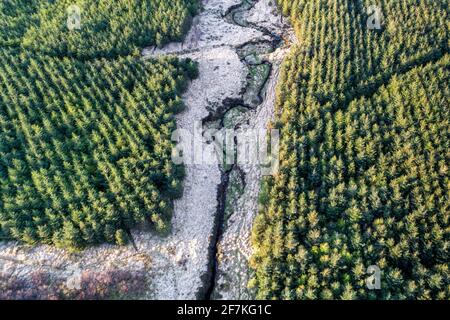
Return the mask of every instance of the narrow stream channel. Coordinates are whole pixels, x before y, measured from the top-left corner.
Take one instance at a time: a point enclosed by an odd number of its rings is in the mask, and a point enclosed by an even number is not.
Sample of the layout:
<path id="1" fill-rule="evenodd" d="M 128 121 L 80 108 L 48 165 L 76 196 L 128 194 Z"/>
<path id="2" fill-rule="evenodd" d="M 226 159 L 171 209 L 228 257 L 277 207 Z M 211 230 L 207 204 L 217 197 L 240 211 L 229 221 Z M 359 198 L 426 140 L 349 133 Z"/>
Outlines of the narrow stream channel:
<path id="1" fill-rule="evenodd" d="M 267 55 L 284 45 L 283 37 L 273 33 L 266 28 L 249 22 L 246 18 L 248 13 L 257 4 L 258 0 L 244 0 L 243 2 L 230 8 L 223 16 L 228 22 L 246 28 L 252 28 L 261 32 L 271 40 L 263 39 L 246 43 L 236 48 L 236 52 L 242 63 L 248 67 L 249 73 L 247 77 L 247 84 L 239 99 L 225 100 L 223 106 L 210 113 L 208 117 L 203 120 L 203 124 L 205 128 L 214 128 L 218 130 L 227 129 L 236 129 L 245 122 L 249 122 L 244 115 L 250 111 L 256 109 L 264 102 L 266 85 L 272 74 L 272 63 L 263 58 Z M 209 283 L 205 291 L 205 297 L 199 297 L 208 300 L 214 299 L 213 295 L 217 284 L 218 264 L 218 248 L 224 229 L 225 209 L 227 198 L 227 190 L 229 186 L 230 179 L 230 175 L 233 170 L 238 170 L 245 185 L 245 173 L 241 171 L 238 164 L 232 165 L 221 165 L 220 168 L 222 177 L 218 190 L 217 200 L 218 202 L 216 216 L 215 229 L 211 246 L 211 254 L 209 266 L 210 270 L 210 276 Z"/>

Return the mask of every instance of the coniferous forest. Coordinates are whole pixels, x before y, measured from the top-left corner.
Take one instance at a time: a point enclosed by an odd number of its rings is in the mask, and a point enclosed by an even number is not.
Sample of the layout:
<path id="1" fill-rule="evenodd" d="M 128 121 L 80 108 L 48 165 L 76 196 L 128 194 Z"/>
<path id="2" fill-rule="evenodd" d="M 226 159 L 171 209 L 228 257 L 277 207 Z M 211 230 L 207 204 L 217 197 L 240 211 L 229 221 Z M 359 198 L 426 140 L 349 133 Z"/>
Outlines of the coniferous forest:
<path id="1" fill-rule="evenodd" d="M 131 1 L 76 1 L 83 10 L 82 29 L 68 31 L 66 9 L 72 1 L 13 0 L 0 2 L 0 236 L 2 240 L 15 239 L 30 244 L 45 243 L 75 250 L 94 244 L 106 242 L 124 244 L 129 241 L 128 232 L 132 227 L 147 225 L 158 231 L 166 231 L 170 219 L 172 200 L 180 196 L 183 167 L 175 166 L 171 160 L 172 144 L 170 137 L 176 126 L 174 115 L 184 109 L 180 96 L 185 89 L 188 80 L 196 76 L 196 66 L 192 61 L 167 58 L 142 60 L 137 49 L 147 45 L 158 45 L 180 38 L 186 31 L 192 16 L 196 10 L 196 0 L 177 0 L 170 5 L 163 0 Z"/>
<path id="2" fill-rule="evenodd" d="M 278 0 L 284 15 L 290 18 L 299 41 L 285 64 L 278 94 L 276 127 L 281 130 L 280 174 L 264 181 L 260 198 L 260 213 L 255 223 L 252 239 L 256 251 L 251 262 L 256 274 L 250 285 L 257 288 L 257 297 L 261 299 L 450 299 L 449 243 L 450 183 L 449 177 L 450 149 L 450 84 L 449 25 L 450 3 L 446 0 L 389 0 L 377 1 L 383 15 L 379 29 L 367 28 L 368 8 L 374 3 L 364 0 Z M 368 266 L 377 266 L 381 271 L 381 290 L 368 290 L 366 286 Z"/>
<path id="3" fill-rule="evenodd" d="M 145 298 L 227 297 L 284 300 L 343 299 L 450 300 L 450 29 L 450 0 L 277 0 L 272 1 L 130 0 L 2 0 L 0 4 L 0 231 L 2 271 L 0 277 L 6 296 L 34 298 L 33 288 L 42 293 L 54 282 L 66 290 L 69 267 L 78 266 L 86 290 L 66 297 L 106 297 L 106 286 L 127 292 L 127 283 L 145 292 Z M 201 117 L 205 129 L 234 127 L 236 131 L 267 126 L 280 131 L 280 163 L 278 173 L 263 178 L 256 211 L 260 169 L 234 164 L 231 168 L 176 165 L 172 160 L 177 113 L 181 124 L 190 125 Z M 34 281 L 32 270 L 41 272 L 41 261 L 59 260 L 45 271 L 45 281 Z M 373 290 L 367 280 L 374 270 L 380 270 L 380 287 Z M 244 99 L 253 88 L 261 102 L 258 106 L 247 106 Z M 81 259 L 83 249 L 106 243 L 123 246 L 100 246 L 100 255 L 88 251 L 86 260 Z M 198 69 L 207 71 L 188 90 L 186 115 L 182 95 L 198 74 Z M 139 233 L 133 240 L 133 229 L 147 230 L 162 237 Z M 30 254 L 28 245 L 40 245 L 36 251 Z M 194 16 L 201 12 L 187 38 Z M 124 270 L 114 270 L 117 260 Z M 98 278 L 87 273 L 98 270 Z M 200 142 L 213 147 L 212 140 Z M 262 66 L 264 75 L 254 72 Z M 173 202 L 184 195 L 180 205 Z"/>
<path id="4" fill-rule="evenodd" d="M 170 41 L 180 40 L 188 30 L 192 16 L 198 11 L 198 0 L 175 0 L 171 1 L 159 0 L 132 1 L 126 0 L 117 0 L 113 1 L 103 0 L 80 0 L 76 1 L 68 0 L 46 0 L 42 1 L 32 0 L 9 0 L 0 2 L 0 43 L 2 47 L 20 45 L 24 48 L 45 53 L 52 56 L 69 56 L 84 59 L 104 57 L 109 58 L 130 54 L 142 47 L 152 45 L 160 46 Z M 70 12 L 71 5 L 75 5 L 79 8 L 82 26 L 74 32 L 68 32 L 67 22 Z"/>

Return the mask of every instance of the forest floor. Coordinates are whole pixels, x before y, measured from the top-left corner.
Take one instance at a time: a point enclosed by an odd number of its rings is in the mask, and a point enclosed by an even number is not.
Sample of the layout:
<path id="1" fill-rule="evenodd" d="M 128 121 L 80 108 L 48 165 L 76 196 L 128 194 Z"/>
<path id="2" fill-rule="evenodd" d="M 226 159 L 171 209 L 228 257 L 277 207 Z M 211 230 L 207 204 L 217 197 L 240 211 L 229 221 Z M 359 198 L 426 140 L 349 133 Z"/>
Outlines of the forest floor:
<path id="1" fill-rule="evenodd" d="M 259 192 L 261 173 L 258 165 L 238 166 L 226 171 L 219 164 L 212 144 L 202 153 L 209 163 L 187 164 L 183 198 L 175 201 L 171 232 L 163 237 L 141 230 L 132 231 L 134 244 L 123 247 L 104 245 L 93 247 L 76 254 L 45 245 L 30 247 L 14 242 L 0 242 L 0 271 L 8 277 L 26 278 L 37 271 L 50 272 L 54 278 L 70 280 L 74 275 L 90 271 L 127 270 L 144 272 L 148 275 L 150 286 L 142 299 L 180 299 L 213 298 L 242 299 L 251 298 L 253 293 L 246 289 L 250 274 L 247 261 L 251 253 L 250 236 L 252 224 L 258 208 L 257 200 Z M 265 128 L 272 118 L 275 101 L 275 88 L 278 81 L 280 66 L 289 49 L 289 43 L 295 41 L 293 35 L 270 0 L 261 0 L 238 13 L 241 24 L 229 19 L 242 0 L 203 0 L 203 11 L 193 20 L 193 25 L 183 43 L 173 43 L 161 48 L 146 48 L 143 52 L 143 58 L 172 54 L 182 58 L 191 58 L 199 63 L 199 77 L 190 84 L 183 97 L 187 109 L 177 116 L 178 127 L 193 132 L 196 124 L 205 124 L 206 119 L 211 118 L 223 124 L 227 113 L 239 105 L 229 106 L 229 101 L 239 101 L 241 105 L 258 97 L 262 100 L 247 106 L 244 116 L 230 118 L 231 124 L 243 128 Z M 249 44 L 274 42 L 274 37 L 279 36 L 289 40 L 265 52 L 254 53 L 265 63 L 271 66 L 269 74 L 265 79 L 263 69 L 254 69 L 254 63 L 249 63 L 251 52 L 242 53 L 244 47 Z M 236 180 L 236 172 L 242 178 Z M 225 197 L 219 196 L 226 191 Z"/>

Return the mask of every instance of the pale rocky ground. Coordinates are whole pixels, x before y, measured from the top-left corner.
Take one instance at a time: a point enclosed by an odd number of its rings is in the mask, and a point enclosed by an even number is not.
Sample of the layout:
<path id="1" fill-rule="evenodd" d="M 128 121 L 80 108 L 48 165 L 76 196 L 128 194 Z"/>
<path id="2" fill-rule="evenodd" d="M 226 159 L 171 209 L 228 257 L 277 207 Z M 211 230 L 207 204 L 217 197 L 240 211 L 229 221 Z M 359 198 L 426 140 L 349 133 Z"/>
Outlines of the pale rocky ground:
<path id="1" fill-rule="evenodd" d="M 240 169 L 245 173 L 245 188 L 235 204 L 233 212 L 227 221 L 225 229 L 219 243 L 219 259 L 217 280 L 213 298 L 229 300 L 254 299 L 254 293 L 246 287 L 252 275 L 248 262 L 252 254 L 252 248 L 250 239 L 253 222 L 258 211 L 258 198 L 262 173 L 259 165 L 239 165 Z M 284 28 L 283 37 L 287 39 L 287 44 L 263 58 L 272 63 L 272 73 L 266 85 L 266 92 L 263 103 L 255 110 L 251 111 L 249 124 L 241 125 L 242 130 L 253 129 L 267 129 L 269 122 L 273 120 L 276 88 L 279 78 L 281 64 L 290 50 L 290 46 L 296 41 L 292 30 L 286 29 L 284 22 L 275 7 L 269 5 L 270 0 L 260 0 L 248 14 L 248 21 L 264 27 L 280 36 Z"/>
<path id="2" fill-rule="evenodd" d="M 240 169 L 245 173 L 245 184 L 244 191 L 237 200 L 219 243 L 219 270 L 214 298 L 219 298 L 227 300 L 232 299 L 248 299 L 252 298 L 252 292 L 247 289 L 247 284 L 251 277 L 251 272 L 248 267 L 248 261 L 252 253 L 250 237 L 254 219 L 258 211 L 258 198 L 262 174 L 259 166 L 255 165 L 239 165 Z M 258 109 L 254 111 L 250 117 L 250 123 L 244 126 L 243 130 L 248 129 L 265 129 L 273 116 L 273 109 L 275 98 L 275 88 L 279 74 L 279 62 L 272 60 L 274 64 L 271 78 L 268 84 L 268 89 L 265 101 Z M 278 54 L 282 56 L 281 50 Z"/>
<path id="3" fill-rule="evenodd" d="M 241 2 L 241 0 L 202 0 L 203 11 L 194 18 L 193 26 L 187 35 L 183 43 L 172 43 L 160 48 L 151 47 L 144 50 L 144 56 L 154 56 L 171 54 L 175 54 L 181 56 L 185 53 L 197 52 L 201 51 L 203 52 L 208 51 L 213 48 L 219 48 L 223 49 L 227 47 L 231 48 L 248 42 L 255 39 L 259 39 L 263 37 L 262 33 L 256 30 L 249 28 L 243 28 L 227 22 L 223 17 L 229 8 Z"/>
<path id="4" fill-rule="evenodd" d="M 208 283 L 210 248 L 213 238 L 217 208 L 217 195 L 221 174 L 212 150 L 208 148 L 203 155 L 213 163 L 187 165 L 183 197 L 175 202 L 171 234 L 162 238 L 143 231 L 132 231 L 137 251 L 130 245 L 123 247 L 104 245 L 88 249 L 78 254 L 70 254 L 64 250 L 46 246 L 28 247 L 15 242 L 0 242 L 0 271 L 10 277 L 27 277 L 30 273 L 40 270 L 49 271 L 59 278 L 69 279 L 80 270 L 108 270 L 112 268 L 127 270 L 146 270 L 152 285 L 142 299 L 195 299 Z M 178 127 L 193 132 L 195 123 L 208 116 L 208 108 L 218 108 L 225 98 L 238 98 L 244 87 L 248 69 L 239 59 L 234 48 L 249 41 L 265 38 L 262 33 L 254 29 L 239 27 L 226 22 L 222 15 L 232 6 L 238 4 L 241 0 L 203 0 L 203 12 L 195 20 L 192 28 L 183 44 L 171 44 L 161 49 L 148 48 L 143 51 L 144 58 L 165 54 L 175 54 L 180 57 L 189 57 L 199 63 L 199 78 L 193 81 L 183 96 L 187 109 L 178 116 Z M 220 244 L 223 257 L 219 266 L 219 284 L 223 282 L 225 272 L 232 280 L 232 289 L 226 292 L 220 292 L 221 296 L 229 298 L 247 298 L 249 294 L 241 293 L 241 288 L 245 288 L 248 278 L 247 259 L 251 251 L 248 240 L 253 219 L 257 211 L 256 199 L 259 187 L 260 172 L 255 168 L 243 168 L 246 173 L 247 186 Z M 278 76 L 278 66 L 287 50 L 281 49 L 266 58 L 277 62 L 270 78 L 265 101 L 251 117 L 250 127 L 265 127 L 272 115 L 274 102 L 274 90 Z M 278 28 L 277 19 L 267 7 L 269 0 L 261 0 L 252 11 L 250 17 L 251 21 L 264 23 L 268 26 Z"/>

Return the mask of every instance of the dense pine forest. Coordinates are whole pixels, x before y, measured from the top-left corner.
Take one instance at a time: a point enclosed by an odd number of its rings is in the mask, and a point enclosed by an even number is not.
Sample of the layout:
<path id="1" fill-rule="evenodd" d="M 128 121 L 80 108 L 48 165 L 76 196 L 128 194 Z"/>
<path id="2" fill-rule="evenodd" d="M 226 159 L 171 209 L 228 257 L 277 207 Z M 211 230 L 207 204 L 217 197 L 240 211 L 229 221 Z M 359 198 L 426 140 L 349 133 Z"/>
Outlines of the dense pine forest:
<path id="1" fill-rule="evenodd" d="M 180 40 L 189 28 L 189 22 L 198 9 L 198 0 L 175 0 L 171 1 L 159 0 L 134 1 L 124 0 L 80 0 L 76 1 L 68 0 L 47 0 L 43 1 L 33 0 L 9 0 L 0 2 L 0 46 L 15 46 L 19 45 L 30 50 L 36 50 L 54 56 L 74 56 L 80 59 L 96 58 L 101 57 L 109 58 L 132 53 L 143 46 L 156 45 L 160 46 L 170 41 Z M 71 14 L 77 11 L 71 11 L 71 5 L 75 5 L 79 8 L 80 20 L 80 27 L 74 32 L 68 32 L 67 22 Z"/>
<path id="2" fill-rule="evenodd" d="M 158 45 L 182 37 L 196 9 L 197 0 L 97 1 L 85 0 L 76 2 L 81 9 L 81 29 L 68 30 L 66 9 L 73 1 L 37 1 L 11 0 L 0 3 L 0 239 L 5 240 L 15 239 L 30 244 L 45 243 L 75 250 L 94 244 L 106 242 L 124 244 L 129 240 L 128 233 L 131 228 L 149 224 L 154 230 L 163 231 L 169 227 L 172 200 L 180 195 L 184 168 L 173 165 L 171 159 L 172 143 L 169 138 L 176 126 L 174 115 L 184 109 L 180 96 L 185 89 L 188 80 L 196 76 L 196 65 L 191 61 L 172 58 L 144 61 L 139 57 L 137 49 L 145 45 Z"/>
<path id="3" fill-rule="evenodd" d="M 250 285 L 257 288 L 257 297 L 261 299 L 450 299 L 449 245 L 450 181 L 449 177 L 450 149 L 450 84 L 449 25 L 450 3 L 446 0 L 376 0 L 382 13 L 380 29 L 368 28 L 369 8 L 374 1 L 356 0 L 279 0 L 278 4 L 294 26 L 299 41 L 285 65 L 278 93 L 276 128 L 281 130 L 281 162 L 279 174 L 264 181 L 260 198 L 261 208 L 254 227 L 252 239 L 256 251 L 251 262 L 256 274 Z M 369 290 L 366 285 L 367 267 L 374 265 L 381 269 L 381 290 Z"/>

